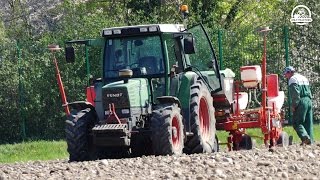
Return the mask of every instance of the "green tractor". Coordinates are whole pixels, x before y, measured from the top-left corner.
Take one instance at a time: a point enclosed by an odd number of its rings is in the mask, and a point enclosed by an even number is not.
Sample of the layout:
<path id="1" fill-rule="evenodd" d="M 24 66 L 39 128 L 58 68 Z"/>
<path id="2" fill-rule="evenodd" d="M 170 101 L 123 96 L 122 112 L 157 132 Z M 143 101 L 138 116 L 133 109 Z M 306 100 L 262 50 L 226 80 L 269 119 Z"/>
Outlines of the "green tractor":
<path id="1" fill-rule="evenodd" d="M 172 155 L 213 152 L 218 151 L 218 141 L 216 136 L 215 117 L 215 110 L 213 102 L 213 95 L 222 91 L 220 75 L 216 58 L 214 51 L 206 32 L 201 24 L 186 30 L 183 25 L 175 24 L 154 24 L 150 25 L 129 26 L 102 29 L 102 37 L 99 42 L 103 49 L 103 76 L 95 81 L 94 85 L 88 88 L 86 101 L 78 101 L 67 104 L 71 111 L 66 122 L 66 137 L 71 161 L 81 161 L 105 158 L 118 158 L 130 156 L 155 155 Z M 71 44 L 79 41 L 69 41 L 66 47 L 66 61 L 74 61 L 74 50 Z M 95 41 L 82 41 L 89 44 Z"/>

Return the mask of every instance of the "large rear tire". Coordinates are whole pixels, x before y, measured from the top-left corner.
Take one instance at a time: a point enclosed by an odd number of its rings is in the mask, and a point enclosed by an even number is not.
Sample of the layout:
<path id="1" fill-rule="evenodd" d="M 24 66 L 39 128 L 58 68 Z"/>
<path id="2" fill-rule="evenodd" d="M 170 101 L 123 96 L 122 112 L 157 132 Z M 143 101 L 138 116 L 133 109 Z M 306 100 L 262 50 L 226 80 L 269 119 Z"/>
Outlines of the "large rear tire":
<path id="1" fill-rule="evenodd" d="M 70 156 L 69 155 L 69 160 L 70 162 L 75 161 L 84 161 L 91 160 L 95 159 L 95 149 L 93 145 L 92 140 L 91 130 L 97 120 L 97 118 L 96 114 L 92 109 L 88 108 L 77 112 L 72 112 L 66 121 L 66 126 L 65 128 L 67 144 L 68 148 L 67 149 Z"/>
<path id="2" fill-rule="evenodd" d="M 152 142 L 153 150 L 155 155 L 178 155 L 182 154 L 184 146 L 184 128 L 182 120 L 182 116 L 180 112 L 182 110 L 175 104 L 173 105 L 160 105 L 157 109 L 153 111 L 151 120 L 152 128 Z"/>
<path id="3" fill-rule="evenodd" d="M 187 149 L 186 150 L 187 153 L 210 153 L 215 151 L 215 135 L 216 131 L 215 124 L 216 122 L 214 114 L 215 112 L 213 105 L 213 99 L 207 87 L 201 80 L 197 80 L 191 87 L 190 113 L 191 115 L 190 119 L 191 123 L 191 132 L 194 134 L 186 142 Z"/>

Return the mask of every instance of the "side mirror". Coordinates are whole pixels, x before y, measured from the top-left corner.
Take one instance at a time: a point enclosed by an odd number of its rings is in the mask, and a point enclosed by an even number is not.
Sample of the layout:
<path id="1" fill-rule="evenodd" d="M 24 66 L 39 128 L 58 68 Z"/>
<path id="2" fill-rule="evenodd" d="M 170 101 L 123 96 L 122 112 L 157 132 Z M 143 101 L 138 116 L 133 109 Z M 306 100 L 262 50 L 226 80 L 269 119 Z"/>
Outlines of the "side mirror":
<path id="1" fill-rule="evenodd" d="M 74 48 L 71 46 L 69 46 L 65 48 L 65 53 L 66 61 L 67 63 L 71 63 L 75 62 L 75 55 Z"/>
<path id="2" fill-rule="evenodd" d="M 184 50 L 185 54 L 194 54 L 196 50 L 195 47 L 195 41 L 194 43 L 195 39 L 191 36 L 187 36 L 189 37 L 185 37 L 184 40 Z"/>

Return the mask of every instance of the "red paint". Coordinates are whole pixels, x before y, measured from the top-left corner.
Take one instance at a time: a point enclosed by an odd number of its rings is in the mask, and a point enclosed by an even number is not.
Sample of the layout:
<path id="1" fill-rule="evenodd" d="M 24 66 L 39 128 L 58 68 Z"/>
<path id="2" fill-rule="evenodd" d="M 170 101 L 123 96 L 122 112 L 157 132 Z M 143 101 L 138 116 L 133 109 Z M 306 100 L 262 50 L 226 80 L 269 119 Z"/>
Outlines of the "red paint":
<path id="1" fill-rule="evenodd" d="M 66 98 L 66 96 L 62 80 L 61 81 L 61 77 L 58 65 L 56 58 L 54 56 L 54 62 L 56 73 L 56 77 L 59 88 L 60 93 L 62 100 L 63 105 L 62 106 L 64 107 L 66 115 L 70 115 L 70 112 L 68 104 Z"/>
<path id="2" fill-rule="evenodd" d="M 94 101 L 96 97 L 96 92 L 95 94 L 94 86 L 90 86 L 86 88 L 86 93 L 87 101 L 89 102 L 94 106 L 95 106 L 95 102 Z"/>
<path id="3" fill-rule="evenodd" d="M 178 117 L 174 116 L 172 120 L 172 138 L 173 148 L 177 149 L 178 148 L 180 147 L 180 143 L 182 139 L 180 139 L 180 137 L 181 129 Z"/>
<path id="4" fill-rule="evenodd" d="M 209 138 L 209 134 L 210 128 L 209 123 L 210 125 L 210 118 L 208 110 L 209 110 L 208 104 L 205 98 L 203 96 L 200 100 L 199 114 L 200 126 L 200 131 L 202 135 L 204 138 L 205 139 Z"/>
<path id="5" fill-rule="evenodd" d="M 270 97 L 277 97 L 279 94 L 279 90 L 278 75 L 276 74 L 269 74 L 271 75 L 267 75 L 267 96 Z"/>
<path id="6" fill-rule="evenodd" d="M 242 66 L 240 69 L 240 71 L 249 70 L 255 70 L 258 68 L 254 66 Z"/>

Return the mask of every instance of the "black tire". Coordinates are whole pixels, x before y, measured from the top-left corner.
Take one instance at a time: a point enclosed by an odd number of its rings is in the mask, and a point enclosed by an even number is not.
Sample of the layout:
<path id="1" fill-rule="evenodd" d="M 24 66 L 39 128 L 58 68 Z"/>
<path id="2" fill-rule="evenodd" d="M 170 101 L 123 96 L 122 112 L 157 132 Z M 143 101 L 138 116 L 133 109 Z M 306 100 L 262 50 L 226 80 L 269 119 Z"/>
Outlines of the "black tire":
<path id="1" fill-rule="evenodd" d="M 175 104 L 171 105 L 159 105 L 156 110 L 153 111 L 151 120 L 152 132 L 152 144 L 153 150 L 155 155 L 178 155 L 182 154 L 184 146 L 184 128 L 182 120 L 182 116 L 180 112 L 182 110 Z"/>
<path id="2" fill-rule="evenodd" d="M 290 140 L 288 139 L 290 139 L 288 134 L 286 132 L 282 131 L 280 134 L 278 141 L 277 139 L 277 144 L 278 146 L 287 147 L 290 145 Z"/>
<path id="3" fill-rule="evenodd" d="M 191 132 L 194 134 L 186 141 L 186 153 L 210 153 L 214 151 L 214 147 L 216 128 L 215 126 L 216 120 L 214 115 L 215 111 L 213 105 L 213 99 L 209 91 L 206 86 L 201 80 L 197 80 L 191 87 L 190 113 L 191 117 L 190 116 L 191 126 Z"/>
<path id="4" fill-rule="evenodd" d="M 240 151 L 242 149 L 247 150 L 251 150 L 253 147 L 252 139 L 251 136 L 244 134 L 241 139 L 240 144 L 239 142 L 239 147 Z"/>
<path id="5" fill-rule="evenodd" d="M 91 160 L 95 159 L 94 147 L 93 146 L 92 139 L 91 130 L 97 120 L 97 117 L 95 111 L 89 108 L 76 112 L 72 112 L 66 121 L 66 129 L 65 127 L 67 146 L 69 147 L 67 148 L 69 155 L 69 160 L 70 162 L 75 161 L 84 161 Z"/>

